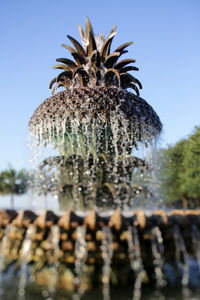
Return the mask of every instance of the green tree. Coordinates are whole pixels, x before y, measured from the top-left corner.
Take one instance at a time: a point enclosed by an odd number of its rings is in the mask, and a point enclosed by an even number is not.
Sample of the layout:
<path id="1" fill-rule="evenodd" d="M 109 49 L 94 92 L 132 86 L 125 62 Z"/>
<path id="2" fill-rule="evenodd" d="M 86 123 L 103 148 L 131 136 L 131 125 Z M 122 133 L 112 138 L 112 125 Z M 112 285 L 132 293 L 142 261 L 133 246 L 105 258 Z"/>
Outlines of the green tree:
<path id="1" fill-rule="evenodd" d="M 161 192 L 164 196 L 164 198 L 165 202 L 169 203 L 182 198 L 182 187 L 181 189 L 182 183 L 182 174 L 184 171 L 183 160 L 184 152 L 183 150 L 186 146 L 187 142 L 188 141 L 183 139 L 177 143 L 173 146 L 168 146 L 168 148 L 166 149 L 162 149 L 159 153 L 159 176 L 161 184 Z"/>
<path id="2" fill-rule="evenodd" d="M 165 203 L 169 203 L 181 200 L 183 204 L 183 207 L 187 208 L 189 204 L 193 201 L 196 205 L 200 205 L 200 138 L 200 127 L 196 127 L 194 131 L 187 139 L 183 139 L 178 142 L 173 146 L 168 146 L 168 149 L 163 149 L 159 151 L 158 159 L 159 163 L 159 174 L 160 180 L 161 192 L 164 196 Z"/>
<path id="3" fill-rule="evenodd" d="M 193 199 L 198 206 L 200 203 L 200 127 L 196 127 L 193 134 L 190 135 L 188 139 L 187 147 L 184 148 L 184 157 L 183 162 L 184 172 L 181 177 L 182 177 L 182 184 L 181 188 L 183 192 L 187 197 L 189 199 Z"/>
<path id="4" fill-rule="evenodd" d="M 3 195 L 10 195 L 11 207 L 12 208 L 14 208 L 14 196 L 15 194 L 18 195 L 24 194 L 27 190 L 28 182 L 28 176 L 26 171 L 22 169 L 22 170 L 17 171 L 11 167 L 8 168 L 0 173 L 0 194 Z"/>

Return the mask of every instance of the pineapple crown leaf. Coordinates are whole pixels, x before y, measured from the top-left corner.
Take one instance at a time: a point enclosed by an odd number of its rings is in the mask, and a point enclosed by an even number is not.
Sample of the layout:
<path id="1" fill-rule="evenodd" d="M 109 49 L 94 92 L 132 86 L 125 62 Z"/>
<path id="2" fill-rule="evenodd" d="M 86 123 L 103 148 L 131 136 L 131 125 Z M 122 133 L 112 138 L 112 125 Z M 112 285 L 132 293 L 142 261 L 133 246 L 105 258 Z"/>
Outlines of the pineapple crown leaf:
<path id="1" fill-rule="evenodd" d="M 70 46 L 69 46 L 65 44 L 61 44 L 61 46 L 65 48 L 71 52 L 71 53 L 76 52 L 76 50 Z"/>
<path id="2" fill-rule="evenodd" d="M 78 41 L 77 41 L 72 37 L 69 35 L 67 35 L 67 36 L 70 40 L 76 49 L 78 53 L 82 55 L 84 57 L 88 56 L 87 55 L 85 52 L 85 51 Z"/>
<path id="3" fill-rule="evenodd" d="M 95 35 L 90 22 L 88 18 L 86 18 L 86 24 L 85 33 L 80 24 L 79 26 L 78 26 L 82 41 L 82 45 L 75 39 L 69 35 L 66 35 L 72 44 L 73 44 L 74 48 L 65 44 L 61 45 L 70 52 L 74 59 L 74 61 L 67 58 L 58 58 L 56 61 L 63 64 L 58 64 L 52 67 L 55 69 L 60 69 L 64 72 L 61 73 L 50 82 L 49 87 L 51 90 L 54 86 L 53 92 L 59 87 L 67 87 L 75 85 L 85 86 L 90 85 L 113 85 L 123 89 L 132 88 L 139 97 L 139 91 L 142 87 L 140 81 L 131 75 L 128 71 L 138 71 L 139 69 L 134 66 L 130 66 L 131 63 L 135 63 L 135 59 L 125 59 L 118 61 L 123 54 L 128 52 L 126 48 L 134 42 L 127 42 L 116 48 L 115 52 L 110 53 L 111 46 L 113 39 L 116 34 L 116 26 L 113 27 L 108 37 L 105 39 L 103 33 L 99 36 Z"/>

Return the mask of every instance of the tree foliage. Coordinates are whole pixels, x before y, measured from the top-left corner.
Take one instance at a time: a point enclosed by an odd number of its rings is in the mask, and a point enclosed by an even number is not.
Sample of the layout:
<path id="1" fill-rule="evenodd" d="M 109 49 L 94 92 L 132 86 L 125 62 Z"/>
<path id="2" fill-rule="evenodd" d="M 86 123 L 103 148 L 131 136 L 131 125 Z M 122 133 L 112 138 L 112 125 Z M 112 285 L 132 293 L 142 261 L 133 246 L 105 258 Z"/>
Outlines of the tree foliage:
<path id="1" fill-rule="evenodd" d="M 174 146 L 170 146 L 166 149 L 162 149 L 159 153 L 159 161 L 160 163 L 159 174 L 161 185 L 161 192 L 164 196 L 167 203 L 174 202 L 180 200 L 182 200 L 184 208 L 193 203 L 199 206 L 200 204 L 200 127 L 196 127 L 194 131 L 187 139 L 183 139 L 176 143 Z"/>
<path id="2" fill-rule="evenodd" d="M 23 169 L 17 171 L 11 167 L 7 168 L 9 169 L 3 170 L 0 174 L 0 194 L 3 195 L 10 195 L 11 197 L 11 207 L 15 206 L 14 205 L 14 195 L 19 195 L 23 194 L 27 191 L 28 181 L 28 176 L 27 172 Z"/>
<path id="3" fill-rule="evenodd" d="M 190 135 L 188 139 L 188 144 L 186 148 L 185 146 L 184 153 L 184 158 L 183 162 L 184 172 L 182 175 L 183 182 L 184 186 L 182 188 L 184 193 L 187 193 L 187 196 L 191 198 L 197 199 L 200 204 L 200 127 L 196 127 L 195 132 L 191 135 Z"/>

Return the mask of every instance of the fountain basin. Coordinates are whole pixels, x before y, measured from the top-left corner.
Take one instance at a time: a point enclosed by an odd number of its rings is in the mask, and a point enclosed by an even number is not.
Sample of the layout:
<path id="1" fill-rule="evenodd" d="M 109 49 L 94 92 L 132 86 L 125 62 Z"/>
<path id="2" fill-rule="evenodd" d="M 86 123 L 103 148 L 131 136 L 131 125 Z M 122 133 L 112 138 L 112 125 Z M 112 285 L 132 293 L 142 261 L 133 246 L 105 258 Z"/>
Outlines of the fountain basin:
<path id="1" fill-rule="evenodd" d="M 31 278 L 40 286 L 49 286 L 52 282 L 52 276 L 56 277 L 55 288 L 64 289 L 71 292 L 78 290 L 86 291 L 96 286 L 104 288 L 105 282 L 112 286 L 131 286 L 140 277 L 141 285 L 153 285 L 161 287 L 168 286 L 172 287 L 182 285 L 196 287 L 200 284 L 199 263 L 200 254 L 198 248 L 200 240 L 200 210 L 174 210 L 168 213 L 162 210 L 158 210 L 147 215 L 141 210 L 126 214 L 117 210 L 111 213 L 101 215 L 94 211 L 80 214 L 68 210 L 65 214 L 57 215 L 50 211 L 46 211 L 38 215 L 31 211 L 24 211 L 18 212 L 11 210 L 1 210 L 0 214 L 1 262 L 1 272 L 6 274 L 14 263 L 16 272 L 25 265 L 28 270 L 27 281 Z M 192 264 L 196 271 L 196 276 L 191 274 Z"/>

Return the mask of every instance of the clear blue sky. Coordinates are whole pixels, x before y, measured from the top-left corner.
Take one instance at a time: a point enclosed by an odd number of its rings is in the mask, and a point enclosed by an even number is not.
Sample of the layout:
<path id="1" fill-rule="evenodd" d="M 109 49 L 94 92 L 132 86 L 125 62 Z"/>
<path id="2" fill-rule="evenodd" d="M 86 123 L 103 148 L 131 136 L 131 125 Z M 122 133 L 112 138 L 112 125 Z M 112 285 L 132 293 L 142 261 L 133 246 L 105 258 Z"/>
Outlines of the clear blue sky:
<path id="1" fill-rule="evenodd" d="M 163 145 L 172 144 L 191 133 L 194 127 L 200 124 L 200 98 L 199 94 L 200 80 L 200 0 L 127 0 L 123 1 L 113 0 L 90 1 L 44 0 L 0 0 L 0 64 L 1 68 L 0 77 L 0 101 L 1 105 L 0 116 L 0 169 L 7 167 L 9 162 L 16 168 L 29 167 L 30 152 L 27 143 L 27 124 L 34 110 L 43 100 L 51 95 L 48 86 L 49 82 L 58 73 L 50 67 L 55 64 L 55 58 L 66 56 L 67 51 L 59 45 L 67 42 L 66 34 L 69 34 L 80 40 L 77 25 L 85 25 L 85 17 L 89 16 L 96 34 L 103 32 L 107 35 L 110 31 L 113 25 L 117 25 L 117 34 L 113 43 L 113 48 L 125 42 L 133 40 L 134 44 L 129 47 L 129 58 L 136 58 L 136 64 L 140 69 L 136 77 L 142 82 L 143 86 L 141 97 L 145 98 L 155 109 L 164 125 Z"/>

